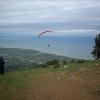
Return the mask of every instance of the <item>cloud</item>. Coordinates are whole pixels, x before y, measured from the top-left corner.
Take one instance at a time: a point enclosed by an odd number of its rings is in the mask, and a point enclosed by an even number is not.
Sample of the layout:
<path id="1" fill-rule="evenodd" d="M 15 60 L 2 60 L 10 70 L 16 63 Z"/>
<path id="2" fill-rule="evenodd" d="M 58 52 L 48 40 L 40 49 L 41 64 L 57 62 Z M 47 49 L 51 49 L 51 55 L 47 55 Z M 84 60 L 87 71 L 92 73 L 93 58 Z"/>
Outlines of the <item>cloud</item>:
<path id="1" fill-rule="evenodd" d="M 93 33 L 98 33 L 100 31 L 93 29 L 72 29 L 68 30 L 57 31 L 55 32 L 67 34 L 73 33 L 78 34 L 82 33 L 86 33 L 91 34 L 89 33 L 95 34 Z"/>
<path id="2" fill-rule="evenodd" d="M 0 33 L 4 32 L 5 33 L 10 32 L 8 33 L 12 32 L 14 33 L 18 32 L 26 33 L 24 32 L 31 33 L 32 33 L 33 30 L 36 34 L 39 30 L 40 31 L 47 29 L 52 29 L 57 32 L 60 31 L 58 32 L 62 31 L 71 32 L 71 31 L 76 33 L 77 32 L 83 33 L 84 32 L 86 33 L 90 31 L 91 30 L 94 32 L 99 32 L 100 30 L 100 15 L 99 11 L 100 7 L 100 1 L 98 0 L 82 0 L 84 1 L 76 0 L 41 0 L 35 0 L 37 1 L 31 0 L 0 0 Z M 63 29 L 64 27 L 67 27 L 68 30 L 67 31 Z"/>

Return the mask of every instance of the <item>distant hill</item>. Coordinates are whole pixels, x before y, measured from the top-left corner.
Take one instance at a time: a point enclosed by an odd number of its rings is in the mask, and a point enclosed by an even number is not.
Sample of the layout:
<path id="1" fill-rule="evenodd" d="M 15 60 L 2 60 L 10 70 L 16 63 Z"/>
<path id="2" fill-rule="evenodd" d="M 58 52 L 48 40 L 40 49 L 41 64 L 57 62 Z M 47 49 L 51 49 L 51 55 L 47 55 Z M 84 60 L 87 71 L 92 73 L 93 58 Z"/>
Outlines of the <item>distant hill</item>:
<path id="1" fill-rule="evenodd" d="M 0 56 L 1 56 L 3 57 L 5 61 L 5 65 L 6 71 L 17 70 L 19 69 L 33 67 L 37 65 L 37 64 L 44 63 L 48 61 L 55 60 L 61 61 L 65 61 L 70 62 L 72 58 L 58 55 L 54 54 L 51 54 L 42 52 L 35 50 L 30 49 L 16 48 L 0 48 Z M 79 60 L 74 58 L 73 58 L 75 60 Z"/>

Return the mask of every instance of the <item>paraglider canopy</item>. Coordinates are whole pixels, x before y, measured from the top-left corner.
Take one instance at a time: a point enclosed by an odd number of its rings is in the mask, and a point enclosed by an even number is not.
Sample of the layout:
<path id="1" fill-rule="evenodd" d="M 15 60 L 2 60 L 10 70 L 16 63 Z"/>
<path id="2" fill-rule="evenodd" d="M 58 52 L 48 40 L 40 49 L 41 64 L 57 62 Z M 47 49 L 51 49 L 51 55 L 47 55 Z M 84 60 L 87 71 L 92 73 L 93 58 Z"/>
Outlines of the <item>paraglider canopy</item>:
<path id="1" fill-rule="evenodd" d="M 38 37 L 38 38 L 43 34 L 49 32 L 54 33 L 54 32 L 50 30 L 46 30 L 48 31 L 45 31 L 39 34 Z"/>

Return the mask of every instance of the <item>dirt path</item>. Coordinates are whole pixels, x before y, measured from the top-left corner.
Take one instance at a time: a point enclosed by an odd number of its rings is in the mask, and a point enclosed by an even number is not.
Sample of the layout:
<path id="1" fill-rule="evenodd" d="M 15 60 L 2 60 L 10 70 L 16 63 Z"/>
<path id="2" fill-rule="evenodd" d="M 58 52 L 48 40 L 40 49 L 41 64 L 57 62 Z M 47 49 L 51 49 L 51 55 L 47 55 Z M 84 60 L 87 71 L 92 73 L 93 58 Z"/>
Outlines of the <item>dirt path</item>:
<path id="1" fill-rule="evenodd" d="M 28 87 L 22 90 L 21 89 L 20 99 L 18 95 L 19 100 L 21 99 L 21 100 L 25 99 L 23 100 L 100 100 L 100 68 L 95 68 L 97 69 L 89 69 L 87 70 L 79 69 L 78 72 L 73 72 L 63 71 L 54 73 L 52 72 L 45 73 L 38 76 L 33 80 L 31 80 Z"/>

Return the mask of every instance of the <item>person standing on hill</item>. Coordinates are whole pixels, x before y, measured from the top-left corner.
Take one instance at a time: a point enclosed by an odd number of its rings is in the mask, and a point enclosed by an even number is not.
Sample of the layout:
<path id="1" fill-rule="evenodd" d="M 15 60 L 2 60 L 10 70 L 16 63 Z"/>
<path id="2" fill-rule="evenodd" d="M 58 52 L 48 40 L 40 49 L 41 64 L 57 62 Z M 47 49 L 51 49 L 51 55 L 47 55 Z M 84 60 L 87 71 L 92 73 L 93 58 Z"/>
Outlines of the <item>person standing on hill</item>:
<path id="1" fill-rule="evenodd" d="M 4 63 L 3 57 L 0 57 L 0 71 L 2 76 L 4 73 L 4 67 L 5 61 Z"/>

